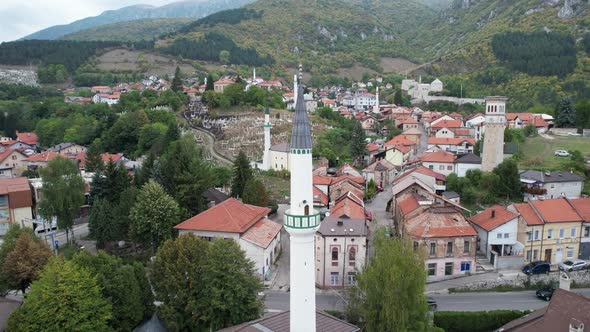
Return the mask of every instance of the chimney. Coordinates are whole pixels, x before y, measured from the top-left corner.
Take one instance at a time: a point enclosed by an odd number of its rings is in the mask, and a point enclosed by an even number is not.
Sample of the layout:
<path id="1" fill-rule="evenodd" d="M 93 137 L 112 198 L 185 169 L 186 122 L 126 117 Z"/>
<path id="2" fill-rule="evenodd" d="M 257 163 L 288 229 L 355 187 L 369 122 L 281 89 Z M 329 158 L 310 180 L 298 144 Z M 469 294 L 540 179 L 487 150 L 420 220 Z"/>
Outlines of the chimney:
<path id="1" fill-rule="evenodd" d="M 491 209 L 491 218 L 495 218 L 496 214 L 496 212 L 494 208 L 492 211 Z"/>
<path id="2" fill-rule="evenodd" d="M 569 332 L 583 332 L 585 327 L 583 322 L 580 321 L 574 318 L 572 318 L 570 319 L 569 328 Z"/>

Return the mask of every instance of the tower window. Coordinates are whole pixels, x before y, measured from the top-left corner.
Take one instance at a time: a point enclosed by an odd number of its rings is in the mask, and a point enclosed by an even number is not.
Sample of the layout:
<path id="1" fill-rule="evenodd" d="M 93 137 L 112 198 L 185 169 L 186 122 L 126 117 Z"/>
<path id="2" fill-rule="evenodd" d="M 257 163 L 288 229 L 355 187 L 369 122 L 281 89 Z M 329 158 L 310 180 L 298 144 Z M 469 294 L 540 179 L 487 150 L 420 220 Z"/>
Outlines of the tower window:
<path id="1" fill-rule="evenodd" d="M 310 215 L 309 214 L 309 205 L 305 205 L 304 210 L 305 217 L 306 216 Z"/>

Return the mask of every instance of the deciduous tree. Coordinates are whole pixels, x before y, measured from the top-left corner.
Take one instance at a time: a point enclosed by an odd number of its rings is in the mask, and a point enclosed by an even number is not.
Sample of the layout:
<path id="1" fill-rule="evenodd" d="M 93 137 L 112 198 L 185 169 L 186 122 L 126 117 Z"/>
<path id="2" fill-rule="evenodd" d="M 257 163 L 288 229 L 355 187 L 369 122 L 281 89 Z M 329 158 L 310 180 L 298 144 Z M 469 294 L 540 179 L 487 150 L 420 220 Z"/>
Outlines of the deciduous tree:
<path id="1" fill-rule="evenodd" d="M 154 251 L 162 242 L 173 237 L 173 228 L 179 221 L 179 209 L 178 205 L 174 199 L 168 195 L 162 186 L 152 179 L 141 188 L 138 194 L 136 202 L 131 211 L 131 218 L 132 222 L 130 232 L 133 239 L 138 242 L 150 246 Z"/>
<path id="2" fill-rule="evenodd" d="M 269 206 L 269 202 L 270 198 L 263 183 L 259 179 L 252 178 L 246 182 L 242 199 L 244 203 L 253 205 L 258 206 L 265 207 Z"/>
<path id="3" fill-rule="evenodd" d="M 2 239 L 3 241 L 0 247 L 0 267 L 4 266 L 4 262 L 6 261 L 6 257 L 14 250 L 17 241 L 22 234 L 28 234 L 34 237 L 34 231 L 30 228 L 22 228 L 19 224 L 15 223 L 9 226 L 8 230 Z M 0 293 L 3 297 L 12 287 L 9 282 L 8 277 L 4 269 L 0 269 Z"/>
<path id="4" fill-rule="evenodd" d="M 504 197 L 510 199 L 518 198 L 522 196 L 520 178 L 518 170 L 518 166 L 516 162 L 512 159 L 506 159 L 496 167 L 493 171 L 499 177 L 495 191 L 499 197 Z"/>
<path id="5" fill-rule="evenodd" d="M 42 270 L 49 260 L 52 255 L 52 251 L 47 244 L 43 242 L 38 238 L 28 232 L 23 232 L 16 241 L 14 249 L 6 256 L 2 267 L 6 276 L 10 287 L 16 289 L 20 289 L 24 294 L 32 282 L 38 278 Z"/>
<path id="6" fill-rule="evenodd" d="M 80 208 L 84 202 L 84 182 L 78 172 L 77 166 L 73 162 L 68 159 L 58 157 L 50 161 L 47 166 L 40 171 L 43 183 L 43 197 L 39 203 L 39 211 L 41 216 L 47 220 L 51 220 L 54 215 L 57 219 L 58 228 L 66 230 L 66 236 L 69 243 L 69 238 L 68 234 L 71 230 L 75 217 L 78 215 Z"/>
<path id="7" fill-rule="evenodd" d="M 94 277 L 86 270 L 71 262 L 58 257 L 51 259 L 43 271 L 40 278 L 32 284 L 30 292 L 23 306 L 11 315 L 8 322 L 8 331 L 51 331 L 56 329 L 66 331 L 111 331 L 108 322 L 112 315 L 111 303 L 101 295 L 101 288 Z"/>

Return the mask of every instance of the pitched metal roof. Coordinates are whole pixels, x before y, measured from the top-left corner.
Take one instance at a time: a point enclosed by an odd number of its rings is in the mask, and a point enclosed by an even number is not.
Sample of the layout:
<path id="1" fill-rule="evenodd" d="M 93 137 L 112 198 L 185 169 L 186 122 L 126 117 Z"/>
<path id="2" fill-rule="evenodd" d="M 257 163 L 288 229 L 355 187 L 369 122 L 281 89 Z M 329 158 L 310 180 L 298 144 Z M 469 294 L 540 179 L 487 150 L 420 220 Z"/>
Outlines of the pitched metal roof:
<path id="1" fill-rule="evenodd" d="M 520 173 L 520 180 L 529 180 L 542 183 L 570 182 L 583 182 L 584 178 L 576 173 L 557 171 L 544 172 L 540 171 L 532 170 L 527 170 Z"/>
<path id="2" fill-rule="evenodd" d="M 472 153 L 468 153 L 459 157 L 455 160 L 455 163 L 468 164 L 481 164 L 482 162 L 482 158 Z"/>
<path id="3" fill-rule="evenodd" d="M 309 122 L 307 115 L 306 106 L 304 98 L 304 92 L 303 87 L 299 87 L 295 109 L 295 113 L 294 122 L 291 139 L 290 146 L 291 149 L 312 149 L 311 130 Z"/>
<path id="4" fill-rule="evenodd" d="M 364 219 L 359 219 L 347 218 L 328 216 L 320 223 L 320 227 L 317 232 L 320 234 L 327 236 L 366 236 L 368 231 L 366 223 Z M 341 222 L 339 225 L 339 221 Z"/>
<path id="5" fill-rule="evenodd" d="M 281 313 L 276 314 L 246 323 L 220 330 L 220 332 L 258 332 L 262 331 L 267 332 L 286 332 L 290 331 L 290 311 L 286 311 Z M 335 331 L 344 332 L 352 332 L 361 331 L 358 327 L 316 309 L 316 315 L 315 319 L 316 325 L 316 331 L 321 332 Z"/>

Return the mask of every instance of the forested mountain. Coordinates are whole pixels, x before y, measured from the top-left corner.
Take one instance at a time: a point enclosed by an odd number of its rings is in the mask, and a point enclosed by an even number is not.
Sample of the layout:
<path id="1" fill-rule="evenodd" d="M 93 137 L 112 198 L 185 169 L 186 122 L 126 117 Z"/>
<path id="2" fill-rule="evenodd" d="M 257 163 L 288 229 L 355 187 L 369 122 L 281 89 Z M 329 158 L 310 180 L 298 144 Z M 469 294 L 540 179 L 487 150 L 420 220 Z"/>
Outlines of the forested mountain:
<path id="1" fill-rule="evenodd" d="M 146 5 L 138 5 L 130 6 L 115 10 L 108 10 L 97 16 L 85 18 L 68 24 L 53 26 L 39 31 L 23 38 L 24 39 L 56 39 L 69 34 L 88 29 L 108 24 L 142 19 L 155 18 L 176 18 L 180 17 L 193 18 L 201 18 L 219 11 L 239 7 L 251 2 L 255 0 L 188 0 L 173 3 L 158 7 Z"/>
<path id="2" fill-rule="evenodd" d="M 191 18 L 158 18 L 156 19 L 144 19 L 108 24 L 80 31 L 60 37 L 59 39 L 87 41 L 124 41 L 151 40 L 157 37 L 177 30 L 195 20 Z"/>

